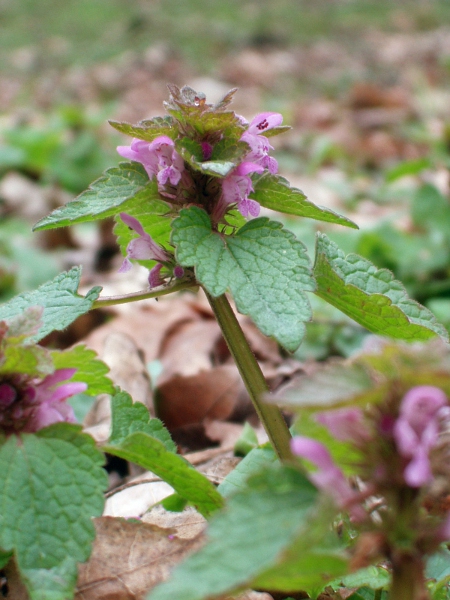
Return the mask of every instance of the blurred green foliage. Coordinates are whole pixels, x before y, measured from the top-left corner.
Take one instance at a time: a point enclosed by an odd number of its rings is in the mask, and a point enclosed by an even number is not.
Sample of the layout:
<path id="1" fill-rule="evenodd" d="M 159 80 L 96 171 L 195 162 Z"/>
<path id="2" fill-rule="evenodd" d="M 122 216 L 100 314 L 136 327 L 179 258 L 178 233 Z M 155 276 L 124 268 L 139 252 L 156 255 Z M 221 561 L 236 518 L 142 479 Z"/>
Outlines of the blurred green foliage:
<path id="1" fill-rule="evenodd" d="M 0 302 L 5 302 L 18 293 L 34 289 L 43 283 L 55 277 L 61 270 L 59 262 L 52 254 L 35 247 L 35 243 L 30 234 L 30 226 L 19 218 L 0 219 Z"/>
<path id="2" fill-rule="evenodd" d="M 80 193 L 110 165 L 115 158 L 115 150 L 112 135 L 106 136 L 102 128 L 112 107 L 106 105 L 99 114 L 91 115 L 78 106 L 62 106 L 46 117 L 43 123 L 38 125 L 25 123 L 19 123 L 0 131 L 0 175 L 11 169 L 20 171 L 44 184 L 55 183 L 67 190 L 76 194 Z"/>
<path id="3" fill-rule="evenodd" d="M 3 25 L 0 41 L 0 53 L 5 55 L 12 50 L 35 45 L 40 47 L 39 62 L 52 60 L 59 64 L 87 64 L 107 59 L 126 50 L 139 51 L 157 42 L 163 42 L 202 69 L 213 68 L 214 62 L 226 52 L 247 45 L 259 46 L 272 45 L 284 46 L 311 41 L 319 37 L 351 41 L 363 31 L 375 27 L 395 29 L 400 21 L 407 19 L 413 28 L 420 30 L 430 29 L 450 20 L 450 5 L 447 0 L 374 0 L 321 0 L 313 2 L 306 0 L 232 0 L 188 0 L 184 2 L 170 0 L 146 2 L 142 0 L 69 0 L 63 3 L 56 0 L 19 0 L 0 3 L 0 21 Z M 3 69 L 8 68 L 8 60 L 3 60 Z"/>

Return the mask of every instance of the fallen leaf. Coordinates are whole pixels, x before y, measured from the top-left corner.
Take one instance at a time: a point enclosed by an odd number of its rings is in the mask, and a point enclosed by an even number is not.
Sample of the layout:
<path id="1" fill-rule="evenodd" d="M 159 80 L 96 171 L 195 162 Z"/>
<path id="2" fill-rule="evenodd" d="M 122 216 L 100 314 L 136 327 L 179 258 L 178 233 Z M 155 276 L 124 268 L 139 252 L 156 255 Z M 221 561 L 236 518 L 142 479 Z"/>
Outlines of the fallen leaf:
<path id="1" fill-rule="evenodd" d="M 237 369 L 234 365 L 223 365 L 208 370 L 202 371 L 195 375 L 187 376 L 176 375 L 158 387 L 155 396 L 156 411 L 158 416 L 170 430 L 191 424 L 201 423 L 205 419 L 214 419 L 225 420 L 231 416 L 237 407 L 240 396 L 246 392 Z"/>
<path id="2" fill-rule="evenodd" d="M 146 593 L 169 576 L 171 569 L 189 554 L 199 548 L 203 542 L 201 534 L 191 539 L 179 539 L 172 529 L 165 529 L 139 521 L 128 521 L 107 517 L 95 519 L 96 536 L 92 554 L 89 560 L 80 566 L 75 600 L 142 600 Z"/>
<path id="3" fill-rule="evenodd" d="M 188 507 L 181 512 L 177 513 L 165 510 L 163 506 L 158 505 L 142 517 L 142 522 L 160 527 L 164 529 L 172 529 L 178 539 L 190 540 L 195 538 L 205 530 L 207 520 L 192 507 Z"/>

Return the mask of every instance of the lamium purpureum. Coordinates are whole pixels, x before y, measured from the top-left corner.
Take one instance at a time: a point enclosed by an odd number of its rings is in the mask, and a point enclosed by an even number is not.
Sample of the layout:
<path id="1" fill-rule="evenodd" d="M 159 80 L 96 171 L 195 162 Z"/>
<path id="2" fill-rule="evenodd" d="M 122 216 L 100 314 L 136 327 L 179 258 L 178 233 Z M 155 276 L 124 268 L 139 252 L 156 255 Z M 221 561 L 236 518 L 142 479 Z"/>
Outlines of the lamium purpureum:
<path id="1" fill-rule="evenodd" d="M 278 163 L 269 153 L 272 147 L 264 133 L 274 129 L 282 124 L 283 118 L 279 113 L 266 112 L 258 115 L 249 123 L 241 116 L 237 116 L 237 126 L 242 125 L 242 134 L 237 142 L 243 144 L 244 151 L 238 163 L 221 179 L 221 185 L 217 185 L 217 180 L 204 176 L 202 181 L 191 169 L 187 168 L 185 162 L 175 148 L 175 142 L 166 135 L 161 135 L 149 142 L 137 138 L 133 139 L 130 146 L 118 146 L 117 151 L 123 157 L 142 164 L 150 179 L 156 178 L 159 193 L 169 204 L 181 206 L 192 205 L 200 205 L 208 210 L 211 217 L 213 227 L 226 222 L 226 213 L 236 206 L 243 217 L 258 217 L 260 210 L 260 204 L 249 196 L 254 190 L 251 174 L 278 173 Z M 119 271 L 124 272 L 131 268 L 130 259 L 141 260 L 153 260 L 158 262 L 151 270 L 148 278 L 150 287 L 156 287 L 164 284 L 163 274 L 181 278 L 184 274 L 183 268 L 177 265 L 172 254 L 156 244 L 137 219 L 125 213 L 120 213 L 120 217 L 127 226 L 140 236 L 128 243 L 125 260 Z M 200 158 L 207 161 L 212 157 L 215 145 L 225 139 L 219 131 L 215 131 L 203 137 L 199 143 Z"/>
<path id="2" fill-rule="evenodd" d="M 66 401 L 70 397 L 83 392 L 88 388 L 84 382 L 69 382 L 76 372 L 76 369 L 60 369 L 42 379 L 21 374 L 10 373 L 0 376 L 0 431 L 6 435 L 24 432 L 33 433 L 56 422 L 77 422 L 72 408 Z"/>
<path id="3" fill-rule="evenodd" d="M 169 85 L 170 96 L 165 105 L 167 114 L 136 124 L 110 122 L 116 129 L 132 138 L 130 144 L 117 147 L 119 155 L 128 161 L 110 169 L 77 199 L 58 209 L 37 224 L 36 229 L 46 229 L 114 216 L 118 240 L 124 259 L 120 271 L 128 271 L 134 261 L 149 269 L 149 289 L 113 298 L 99 299 L 95 307 L 153 297 L 200 285 L 206 294 L 260 417 L 278 454 L 286 459 L 290 456 L 289 433 L 278 408 L 263 406 L 259 399 L 267 390 L 267 385 L 242 333 L 233 321 L 226 293 L 232 296 L 238 312 L 249 315 L 264 334 L 273 338 L 291 353 L 298 348 L 305 334 L 305 325 L 313 316 L 308 294 L 313 293 L 337 307 L 369 329 L 403 339 L 428 339 L 437 335 L 446 337 L 446 331 L 429 311 L 408 298 L 400 283 L 389 273 L 356 256 L 347 257 L 323 234 L 318 234 L 314 266 L 304 244 L 281 223 L 260 215 L 260 206 L 300 217 L 318 220 L 356 229 L 355 223 L 329 209 L 317 206 L 278 174 L 278 163 L 271 154 L 270 138 L 289 130 L 279 112 L 262 112 L 249 121 L 229 108 L 236 90 L 232 90 L 215 104 L 207 103 L 204 95 L 187 86 Z M 269 431 L 276 422 L 280 432 Z M 269 419 L 263 415 L 267 410 L 271 415 Z"/>
<path id="4" fill-rule="evenodd" d="M 226 295 L 232 295 L 237 311 L 249 316 L 260 330 L 292 353 L 299 347 L 312 316 L 309 294 L 314 293 L 372 331 L 401 339 L 424 341 L 437 336 L 448 338 L 445 330 L 428 310 L 409 299 L 403 286 L 387 271 L 354 254 L 347 256 L 325 235 L 318 232 L 314 264 L 304 244 L 280 222 L 260 215 L 260 207 L 356 229 L 356 224 L 326 208 L 316 206 L 278 174 L 278 164 L 270 154 L 270 137 L 285 132 L 280 113 L 265 112 L 248 121 L 229 109 L 235 89 L 214 105 L 206 102 L 205 96 L 188 87 L 171 86 L 165 115 L 135 124 L 111 123 L 119 131 L 131 137 L 130 145 L 118 146 L 118 154 L 127 160 L 108 171 L 78 198 L 39 221 L 35 229 L 47 229 L 110 217 L 116 220 L 115 232 L 124 258 L 120 271 L 127 271 L 134 261 L 149 269 L 148 289 L 94 301 L 93 308 L 161 296 L 170 292 L 196 287 L 202 287 L 279 460 L 292 462 L 290 434 L 280 408 L 265 400 L 269 388 Z M 364 499 L 375 493 L 383 494 L 388 508 L 380 513 L 384 529 L 381 539 L 397 574 L 408 558 L 422 567 L 423 558 L 445 533 L 446 517 L 428 511 L 426 532 L 423 518 L 408 531 L 410 519 L 427 506 L 422 492 L 438 479 L 434 455 L 437 451 L 435 431 L 441 427 L 441 404 L 433 411 L 425 401 L 426 426 L 423 430 L 412 420 L 407 402 L 399 408 L 409 389 L 403 389 L 371 412 L 355 409 L 333 414 L 334 434 L 364 448 L 360 477 L 367 487 L 357 491 L 318 440 L 294 440 L 292 450 L 308 458 L 319 468 L 312 478 L 318 488 L 332 494 L 339 509 L 348 511 L 354 523 L 364 529 L 370 522 Z M 277 546 L 276 560 L 292 552 L 286 541 Z M 399 549 L 397 541 L 401 533 L 406 535 L 408 553 Z M 411 431 L 419 438 L 419 451 L 412 450 Z M 409 550 L 417 543 L 422 548 L 418 557 Z M 301 478 L 315 498 L 315 490 L 302 474 Z M 209 589 L 203 597 L 216 597 L 218 589 Z M 233 589 L 243 589 L 248 573 Z M 315 580 L 324 583 L 327 568 Z M 248 518 L 258 524 L 258 516 L 248 513 Z M 194 583 L 194 595 L 198 593 L 198 574 Z M 168 592 L 164 600 L 179 596 Z M 390 527 L 393 515 L 400 520 Z M 306 562 L 315 562 L 309 554 Z"/>
<path id="5" fill-rule="evenodd" d="M 378 534 L 372 538 L 378 546 L 371 551 L 391 561 L 393 572 L 393 598 L 406 598 L 409 592 L 411 600 L 426 598 L 424 571 L 425 558 L 437 550 L 440 544 L 450 538 L 450 511 L 443 507 L 442 500 L 450 495 L 450 407 L 446 394 L 434 385 L 415 386 L 400 395 L 394 388 L 384 402 L 365 408 L 347 407 L 316 413 L 315 420 L 325 426 L 334 439 L 348 443 L 357 451 L 356 467 L 357 483 L 352 486 L 339 467 L 334 463 L 327 448 L 316 440 L 301 436 L 294 437 L 291 444 L 294 454 L 310 461 L 318 469 L 309 476 L 315 485 L 333 500 L 338 508 L 348 512 L 355 526 L 364 531 Z M 370 498 L 379 498 L 376 518 L 371 512 Z M 411 585 L 405 585 L 405 574 L 410 570 Z M 357 545 L 355 553 L 361 553 Z"/>
<path id="6" fill-rule="evenodd" d="M 75 416 L 72 407 L 66 402 L 68 398 L 85 391 L 88 386 L 84 382 L 70 381 L 77 372 L 77 368 L 54 368 L 51 353 L 47 350 L 28 340 L 39 328 L 42 309 L 38 307 L 28 309 L 25 313 L 9 323 L 0 320 L 0 433 L 7 436 L 14 434 L 37 432 L 41 429 L 58 422 L 75 423 Z"/>

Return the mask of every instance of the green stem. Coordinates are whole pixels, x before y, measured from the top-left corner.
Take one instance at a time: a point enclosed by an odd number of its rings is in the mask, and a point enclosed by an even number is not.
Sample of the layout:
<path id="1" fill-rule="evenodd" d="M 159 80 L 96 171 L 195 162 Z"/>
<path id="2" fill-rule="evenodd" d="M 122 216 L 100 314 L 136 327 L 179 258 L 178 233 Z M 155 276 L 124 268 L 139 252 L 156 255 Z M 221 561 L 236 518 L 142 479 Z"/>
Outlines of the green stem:
<path id="1" fill-rule="evenodd" d="M 414 549 L 416 545 L 416 535 L 417 523 L 420 519 L 420 498 L 418 489 L 404 485 L 397 489 L 390 503 L 392 511 L 391 515 L 393 519 L 390 529 L 391 541 L 391 547 L 388 553 L 392 564 L 392 580 L 389 598 L 393 600 L 425 600 L 429 597 L 426 592 L 424 581 L 424 567 L 423 560 L 419 551 Z"/>
<path id="2" fill-rule="evenodd" d="M 137 301 L 139 300 L 155 298 L 185 289 L 199 286 L 195 281 L 185 281 L 183 282 L 176 282 L 175 284 L 167 286 L 165 285 L 154 288 L 150 291 L 142 291 L 123 295 L 104 297 L 100 298 L 94 302 L 92 308 L 94 309 Z"/>
<path id="3" fill-rule="evenodd" d="M 262 397 L 268 394 L 269 389 L 256 359 L 250 348 L 242 330 L 230 305 L 225 295 L 214 298 L 205 291 L 208 299 L 229 349 L 235 361 L 248 392 L 256 410 L 276 453 L 280 460 L 288 460 L 293 457 L 290 448 L 290 432 L 278 406 L 263 402 Z"/>
<path id="4" fill-rule="evenodd" d="M 389 597 L 393 600 L 426 600 L 429 596 L 426 590 L 424 579 L 424 567 L 421 560 L 408 554 L 403 554 L 393 559 L 392 572 L 392 580 Z"/>

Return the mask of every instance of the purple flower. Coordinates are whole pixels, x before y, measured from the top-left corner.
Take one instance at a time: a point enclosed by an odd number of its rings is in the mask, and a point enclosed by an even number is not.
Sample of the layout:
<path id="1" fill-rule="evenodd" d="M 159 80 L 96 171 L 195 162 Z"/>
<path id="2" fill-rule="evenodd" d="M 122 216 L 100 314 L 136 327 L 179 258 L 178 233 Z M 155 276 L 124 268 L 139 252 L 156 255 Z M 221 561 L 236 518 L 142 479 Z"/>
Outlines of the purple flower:
<path id="1" fill-rule="evenodd" d="M 343 408 L 317 413 L 315 417 L 318 422 L 326 427 L 333 437 L 342 441 L 368 441 L 370 438 L 370 433 L 365 422 L 363 410 L 353 407 L 345 407 Z"/>
<path id="2" fill-rule="evenodd" d="M 339 467 L 334 462 L 329 452 L 325 446 L 319 442 L 310 438 L 299 436 L 295 436 L 291 442 L 291 449 L 294 454 L 308 460 L 318 467 L 317 471 L 309 475 L 310 479 L 318 488 L 331 496 L 338 507 L 349 511 L 353 518 L 360 520 L 366 516 L 361 506 L 354 504 L 356 498 L 356 494 L 351 488 L 347 480 Z"/>
<path id="3" fill-rule="evenodd" d="M 219 202 L 214 211 L 214 217 L 219 221 L 223 216 L 229 205 L 235 204 L 244 217 L 255 217 L 259 216 L 260 206 L 258 202 L 248 197 L 254 189 L 250 173 L 263 173 L 266 168 L 272 173 L 276 173 L 278 169 L 277 161 L 268 155 L 271 147 L 267 138 L 260 134 L 281 124 L 282 120 L 282 115 L 278 113 L 271 113 L 267 112 L 256 116 L 248 126 L 247 130 L 243 133 L 240 139 L 248 144 L 250 150 L 245 156 L 245 160 L 222 180 L 222 194 Z M 243 125 L 248 125 L 244 118 L 239 117 Z"/>
<path id="4" fill-rule="evenodd" d="M 3 410 L 9 407 L 16 399 L 17 393 L 14 387 L 8 383 L 2 383 L 0 386 L 0 410 Z"/>
<path id="5" fill-rule="evenodd" d="M 180 155 L 175 151 L 173 140 L 167 136 L 163 135 L 156 138 L 151 142 L 148 142 L 134 138 L 130 146 L 121 146 L 117 147 L 117 152 L 125 158 L 142 164 L 147 172 L 150 179 L 155 175 L 159 184 L 164 187 L 169 181 L 171 185 L 176 186 L 180 181 L 184 167 L 184 162 Z"/>
<path id="6" fill-rule="evenodd" d="M 201 143 L 203 158 L 203 160 L 207 161 L 211 158 L 213 150 L 213 146 L 209 143 L 207 142 L 203 142 Z"/>
<path id="7" fill-rule="evenodd" d="M 16 375 L 11 376 L 0 384 L 0 430 L 8 435 L 14 433 L 27 432 L 31 433 L 57 422 L 76 422 L 72 407 L 66 403 L 67 398 L 87 390 L 87 385 L 82 382 L 67 382 L 75 373 L 77 369 L 59 369 L 52 374 L 39 381 L 22 376 Z"/>
<path id="8" fill-rule="evenodd" d="M 401 456 L 407 459 L 408 463 L 403 473 L 405 481 L 410 487 L 419 487 L 431 481 L 432 475 L 429 457 L 430 450 L 436 445 L 438 439 L 440 418 L 447 406 L 447 398 L 442 390 L 433 386 L 418 386 L 409 390 L 402 399 L 400 407 L 400 414 L 393 427 L 393 433 L 397 448 Z"/>
<path id="9" fill-rule="evenodd" d="M 117 151 L 121 156 L 135 162 L 138 162 L 142 164 L 146 170 L 151 179 L 158 171 L 158 157 L 155 152 L 150 149 L 150 143 L 139 139 L 134 138 L 132 141 L 130 146 L 118 146 Z"/>
<path id="10" fill-rule="evenodd" d="M 246 160 L 261 165 L 264 169 L 268 169 L 270 173 L 275 174 L 278 170 L 278 163 L 274 158 L 269 156 L 269 152 L 272 147 L 269 142 L 267 137 L 262 134 L 266 131 L 281 125 L 283 118 L 280 113 L 265 112 L 258 115 L 252 120 L 246 132 L 243 133 L 240 139 L 245 142 L 250 146 L 250 153 L 246 156 Z"/>
<path id="11" fill-rule="evenodd" d="M 259 216 L 260 207 L 258 202 L 247 197 L 253 189 L 253 185 L 249 173 L 257 172 L 261 174 L 264 170 L 263 166 L 250 162 L 243 162 L 222 180 L 222 203 L 224 208 L 231 204 L 236 204 L 239 210 L 244 217 L 250 216 L 255 217 Z"/>
<path id="12" fill-rule="evenodd" d="M 149 272 L 148 282 L 151 288 L 159 286 L 165 283 L 164 279 L 161 275 L 161 270 L 164 265 L 173 261 L 173 256 L 163 248 L 154 242 L 150 235 L 146 233 L 141 224 L 137 219 L 125 213 L 120 213 L 120 217 L 124 223 L 139 235 L 139 237 L 131 240 L 127 247 L 127 254 L 118 272 L 127 272 L 133 266 L 129 259 L 146 260 L 153 260 L 158 262 Z M 173 277 L 180 278 L 184 276 L 184 269 L 179 265 L 175 265 L 173 269 Z"/>
<path id="13" fill-rule="evenodd" d="M 159 286 L 164 284 L 165 282 L 164 278 L 161 275 L 161 270 L 163 266 L 162 263 L 157 263 L 149 272 L 149 274 L 148 279 L 150 288 L 158 287 Z"/>
<path id="14" fill-rule="evenodd" d="M 76 420 L 72 407 L 65 402 L 70 397 L 76 394 L 84 392 L 88 386 L 82 382 L 70 382 L 60 385 L 63 382 L 71 378 L 75 373 L 77 369 L 59 369 L 47 377 L 30 389 L 34 391 L 34 396 L 33 403 L 36 407 L 31 417 L 26 426 L 25 431 L 31 432 L 36 431 L 57 422 L 75 422 Z"/>
<path id="15" fill-rule="evenodd" d="M 118 272 L 126 272 L 130 270 L 132 266 L 130 259 L 143 260 L 152 260 L 160 262 L 166 262 L 171 259 L 171 255 L 154 241 L 149 234 L 145 232 L 140 222 L 135 218 L 125 213 L 120 213 L 120 217 L 125 224 L 140 236 L 130 241 L 127 247 L 127 254 Z"/>

